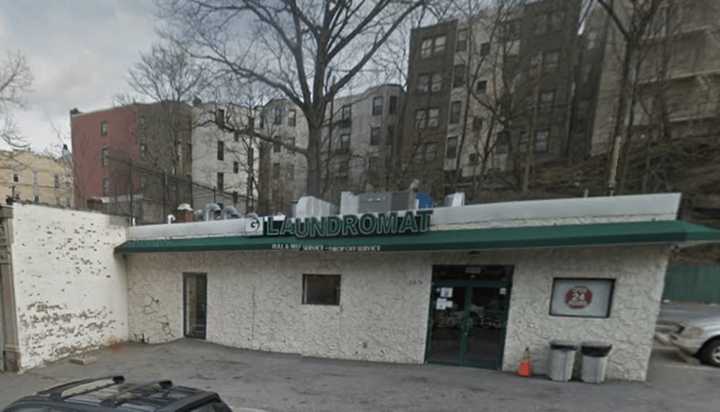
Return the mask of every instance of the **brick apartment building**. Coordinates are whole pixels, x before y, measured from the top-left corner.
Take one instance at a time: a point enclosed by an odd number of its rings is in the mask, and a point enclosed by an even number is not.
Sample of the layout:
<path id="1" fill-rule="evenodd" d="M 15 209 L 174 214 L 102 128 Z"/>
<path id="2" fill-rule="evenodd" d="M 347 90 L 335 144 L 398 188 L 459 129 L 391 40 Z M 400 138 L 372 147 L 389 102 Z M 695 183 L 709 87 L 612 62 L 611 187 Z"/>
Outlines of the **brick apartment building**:
<path id="1" fill-rule="evenodd" d="M 437 196 L 453 190 L 466 190 L 476 174 L 495 170 L 507 173 L 511 178 L 528 160 L 535 168 L 544 162 L 566 158 L 570 147 L 575 79 L 581 56 L 581 38 L 578 34 L 581 4 L 579 0 L 541 0 L 498 15 L 496 10 L 488 9 L 466 21 L 450 21 L 416 29 L 411 34 L 409 60 L 407 110 L 404 123 L 403 159 L 409 171 L 405 176 L 406 180 L 417 178 Z"/>
<path id="2" fill-rule="evenodd" d="M 73 160 L 73 171 L 75 182 L 75 203 L 77 207 L 98 208 L 110 212 L 134 216 L 146 221 L 160 221 L 180 203 L 191 203 L 192 198 L 189 184 L 192 171 L 192 150 L 191 141 L 192 115 L 190 106 L 173 103 L 155 103 L 151 104 L 135 104 L 84 113 L 74 108 L 70 113 Z"/>

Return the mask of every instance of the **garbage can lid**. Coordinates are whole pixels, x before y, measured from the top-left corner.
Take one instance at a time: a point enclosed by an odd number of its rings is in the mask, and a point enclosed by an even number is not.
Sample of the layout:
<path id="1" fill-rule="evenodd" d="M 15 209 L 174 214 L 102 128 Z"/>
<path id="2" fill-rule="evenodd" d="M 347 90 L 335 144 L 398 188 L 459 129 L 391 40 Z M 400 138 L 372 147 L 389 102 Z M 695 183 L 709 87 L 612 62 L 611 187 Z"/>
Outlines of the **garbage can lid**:
<path id="1" fill-rule="evenodd" d="M 566 350 L 573 350 L 573 351 L 578 349 L 578 344 L 575 343 L 570 341 L 560 340 L 552 340 L 551 342 L 550 340 L 550 345 L 551 349 Z"/>
<path id="2" fill-rule="evenodd" d="M 604 342 L 591 341 L 587 341 L 581 343 L 581 351 L 583 355 L 594 357 L 603 357 L 608 355 L 612 348 L 612 345 Z"/>

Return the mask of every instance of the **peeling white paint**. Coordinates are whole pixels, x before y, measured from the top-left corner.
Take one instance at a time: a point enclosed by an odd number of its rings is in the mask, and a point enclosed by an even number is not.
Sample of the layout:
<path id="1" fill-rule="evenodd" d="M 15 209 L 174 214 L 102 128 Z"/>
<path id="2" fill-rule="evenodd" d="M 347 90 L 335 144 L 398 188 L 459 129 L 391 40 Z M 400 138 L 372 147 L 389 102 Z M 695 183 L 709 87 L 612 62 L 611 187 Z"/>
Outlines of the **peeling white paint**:
<path id="1" fill-rule="evenodd" d="M 96 213 L 31 205 L 16 204 L 13 209 L 13 226 L 12 263 L 15 287 L 21 369 L 27 369 L 78 352 L 127 340 L 127 285 L 122 257 L 113 255 L 113 248 L 125 240 L 126 230 L 124 219 Z"/>
<path id="2" fill-rule="evenodd" d="M 130 338 L 155 343 L 178 339 L 183 335 L 182 314 L 182 272 L 208 273 L 207 340 L 235 347 L 335 358 L 412 363 L 424 363 L 432 264 L 480 265 L 495 264 L 515 265 L 503 369 L 515 370 L 525 348 L 530 347 L 536 372 L 544 373 L 549 341 L 553 339 L 602 340 L 614 345 L 607 374 L 610 379 L 644 380 L 656 321 L 669 249 L 661 247 L 626 247 L 622 248 L 580 248 L 469 253 L 396 253 L 224 252 L 141 254 L 128 257 Z M 553 277 L 596 277 L 616 279 L 611 316 L 607 319 L 590 319 L 550 317 L 549 308 Z M 340 306 L 313 306 L 301 304 L 302 274 L 342 274 Z"/>

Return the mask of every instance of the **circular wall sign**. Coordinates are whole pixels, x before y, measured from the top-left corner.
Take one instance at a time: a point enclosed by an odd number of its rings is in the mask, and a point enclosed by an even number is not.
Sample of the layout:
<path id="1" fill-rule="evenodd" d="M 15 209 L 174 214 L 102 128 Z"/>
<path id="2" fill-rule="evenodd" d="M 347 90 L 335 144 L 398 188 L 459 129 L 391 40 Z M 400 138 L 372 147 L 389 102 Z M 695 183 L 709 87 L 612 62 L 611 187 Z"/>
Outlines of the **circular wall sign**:
<path id="1" fill-rule="evenodd" d="M 565 302 L 567 306 L 573 309 L 581 309 L 585 308 L 591 304 L 592 300 L 592 294 L 591 290 L 587 287 L 583 286 L 575 286 L 567 291 L 565 295 Z"/>

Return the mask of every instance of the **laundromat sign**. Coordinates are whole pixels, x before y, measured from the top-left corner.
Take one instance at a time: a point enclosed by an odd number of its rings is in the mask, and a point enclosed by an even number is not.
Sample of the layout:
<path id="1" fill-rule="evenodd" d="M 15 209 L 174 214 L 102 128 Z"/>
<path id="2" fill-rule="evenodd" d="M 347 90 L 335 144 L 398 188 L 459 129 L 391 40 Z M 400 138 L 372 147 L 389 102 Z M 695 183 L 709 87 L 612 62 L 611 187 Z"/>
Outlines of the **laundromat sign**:
<path id="1" fill-rule="evenodd" d="M 429 231 L 432 210 L 420 210 L 415 212 L 408 211 L 401 215 L 397 213 L 375 214 L 368 213 L 360 215 L 325 216 L 321 217 L 291 218 L 276 220 L 271 217 L 266 217 L 263 226 L 263 235 L 268 236 L 293 236 L 297 238 L 320 238 L 386 235 L 396 235 L 420 233 Z"/>

